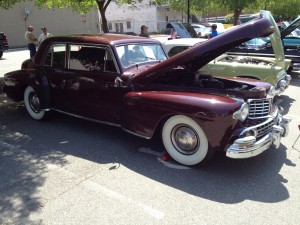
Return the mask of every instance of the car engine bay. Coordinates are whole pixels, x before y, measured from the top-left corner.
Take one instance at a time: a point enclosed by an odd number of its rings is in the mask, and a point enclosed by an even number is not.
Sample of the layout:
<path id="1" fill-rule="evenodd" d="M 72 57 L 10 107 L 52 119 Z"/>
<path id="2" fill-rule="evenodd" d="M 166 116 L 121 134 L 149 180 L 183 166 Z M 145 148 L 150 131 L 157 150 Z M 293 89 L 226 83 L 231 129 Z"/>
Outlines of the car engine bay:
<path id="1" fill-rule="evenodd" d="M 221 62 L 235 63 L 246 64 L 250 64 L 261 65 L 265 65 L 274 66 L 275 64 L 271 62 L 266 60 L 258 59 L 252 57 L 242 56 L 227 56 L 223 58 L 218 61 Z"/>

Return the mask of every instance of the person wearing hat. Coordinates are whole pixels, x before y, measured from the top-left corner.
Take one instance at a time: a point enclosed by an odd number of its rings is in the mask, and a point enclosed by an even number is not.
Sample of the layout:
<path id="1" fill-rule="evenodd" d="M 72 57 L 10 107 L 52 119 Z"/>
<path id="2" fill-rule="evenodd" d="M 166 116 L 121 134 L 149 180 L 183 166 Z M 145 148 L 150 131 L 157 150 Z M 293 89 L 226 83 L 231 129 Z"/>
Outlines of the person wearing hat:
<path id="1" fill-rule="evenodd" d="M 53 36 L 50 32 L 49 34 L 46 27 L 42 27 L 41 30 L 42 30 L 42 34 L 40 35 L 38 39 L 38 43 L 39 45 L 47 38 Z"/>
<path id="2" fill-rule="evenodd" d="M 33 58 L 36 53 L 36 46 L 35 42 L 36 42 L 39 40 L 34 36 L 33 31 L 34 30 L 32 26 L 28 26 L 27 31 L 25 33 L 25 38 L 27 42 L 28 46 L 28 50 L 30 51 L 30 58 Z"/>
<path id="3" fill-rule="evenodd" d="M 145 37 L 149 38 L 148 29 L 148 27 L 144 25 L 142 25 L 141 28 L 141 32 L 139 36 L 144 37 Z"/>

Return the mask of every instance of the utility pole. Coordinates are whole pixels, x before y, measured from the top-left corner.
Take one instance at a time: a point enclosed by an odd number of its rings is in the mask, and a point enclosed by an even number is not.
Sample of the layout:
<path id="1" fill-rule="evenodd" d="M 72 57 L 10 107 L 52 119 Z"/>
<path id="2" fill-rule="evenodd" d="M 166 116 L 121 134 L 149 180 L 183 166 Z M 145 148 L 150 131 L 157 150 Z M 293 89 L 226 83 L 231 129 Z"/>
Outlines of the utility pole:
<path id="1" fill-rule="evenodd" d="M 190 0 L 188 0 L 188 4 L 187 9 L 188 7 L 187 16 L 188 23 L 190 23 Z"/>

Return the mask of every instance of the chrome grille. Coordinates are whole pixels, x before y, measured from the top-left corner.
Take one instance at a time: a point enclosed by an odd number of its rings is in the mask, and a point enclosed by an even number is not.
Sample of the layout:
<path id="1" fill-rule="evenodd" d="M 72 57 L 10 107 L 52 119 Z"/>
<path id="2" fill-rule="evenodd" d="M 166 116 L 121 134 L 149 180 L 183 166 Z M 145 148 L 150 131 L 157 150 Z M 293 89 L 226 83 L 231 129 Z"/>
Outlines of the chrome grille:
<path id="1" fill-rule="evenodd" d="M 267 119 L 263 119 L 247 120 L 247 121 L 244 126 L 248 128 L 245 130 L 250 130 L 255 128 L 257 131 L 257 137 L 255 138 L 259 139 L 263 137 L 271 131 L 272 131 L 272 127 L 277 123 L 277 120 L 273 118 L 269 118 Z"/>
<path id="2" fill-rule="evenodd" d="M 272 121 L 270 121 L 257 127 L 258 135 L 257 134 L 257 139 L 258 139 L 264 136 L 272 130 L 272 126 L 276 123 L 275 122 L 273 119 Z"/>
<path id="3" fill-rule="evenodd" d="M 265 117 L 269 115 L 271 104 L 271 99 L 250 99 L 249 101 L 248 99 L 249 109 L 249 116 L 248 116 L 250 119 L 257 118 Z"/>

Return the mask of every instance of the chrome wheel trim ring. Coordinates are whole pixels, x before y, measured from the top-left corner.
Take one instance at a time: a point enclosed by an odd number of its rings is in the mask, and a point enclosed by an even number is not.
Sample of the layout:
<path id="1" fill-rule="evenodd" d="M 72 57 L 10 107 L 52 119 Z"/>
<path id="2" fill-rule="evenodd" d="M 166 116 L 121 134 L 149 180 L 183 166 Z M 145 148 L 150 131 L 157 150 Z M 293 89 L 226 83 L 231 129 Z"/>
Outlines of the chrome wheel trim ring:
<path id="1" fill-rule="evenodd" d="M 187 155 L 191 155 L 197 152 L 199 148 L 200 142 L 199 138 L 196 131 L 191 127 L 189 125 L 183 124 L 178 124 L 172 129 L 171 136 L 171 140 L 173 145 L 176 150 L 182 154 Z"/>

